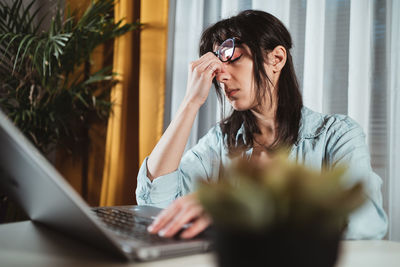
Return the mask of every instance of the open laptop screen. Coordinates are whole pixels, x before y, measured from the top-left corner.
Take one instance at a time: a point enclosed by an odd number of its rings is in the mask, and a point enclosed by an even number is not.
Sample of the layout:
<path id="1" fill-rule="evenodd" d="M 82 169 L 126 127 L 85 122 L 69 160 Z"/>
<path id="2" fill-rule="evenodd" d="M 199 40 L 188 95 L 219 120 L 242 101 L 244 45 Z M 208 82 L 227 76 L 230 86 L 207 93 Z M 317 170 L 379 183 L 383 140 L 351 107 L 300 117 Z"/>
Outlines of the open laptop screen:
<path id="1" fill-rule="evenodd" d="M 0 189 L 19 203 L 29 217 L 33 221 L 42 223 L 61 231 L 72 235 L 80 239 L 115 252 L 121 254 L 117 244 L 108 238 L 104 231 L 99 227 L 98 222 L 94 219 L 95 215 L 91 213 L 90 208 L 49 162 L 45 158 L 25 137 L 13 124 L 1 110 L 0 113 Z"/>

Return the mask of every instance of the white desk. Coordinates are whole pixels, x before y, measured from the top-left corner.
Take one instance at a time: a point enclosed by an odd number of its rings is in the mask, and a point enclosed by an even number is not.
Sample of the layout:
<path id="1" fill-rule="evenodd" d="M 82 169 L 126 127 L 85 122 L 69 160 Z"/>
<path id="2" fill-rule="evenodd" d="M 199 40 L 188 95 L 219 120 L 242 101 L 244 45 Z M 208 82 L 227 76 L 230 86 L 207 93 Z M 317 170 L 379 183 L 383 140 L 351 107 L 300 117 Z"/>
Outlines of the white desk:
<path id="1" fill-rule="evenodd" d="M 122 262 L 88 246 L 75 241 L 54 231 L 28 221 L 0 225 L 0 266 L 129 266 L 154 267 L 158 266 L 169 267 L 189 266 L 193 267 L 208 266 L 216 266 L 214 255 L 210 253 L 144 263 L 130 262 L 131 263 Z M 344 241 L 342 244 L 342 251 L 338 262 L 337 267 L 400 267 L 400 243 L 385 241 Z"/>

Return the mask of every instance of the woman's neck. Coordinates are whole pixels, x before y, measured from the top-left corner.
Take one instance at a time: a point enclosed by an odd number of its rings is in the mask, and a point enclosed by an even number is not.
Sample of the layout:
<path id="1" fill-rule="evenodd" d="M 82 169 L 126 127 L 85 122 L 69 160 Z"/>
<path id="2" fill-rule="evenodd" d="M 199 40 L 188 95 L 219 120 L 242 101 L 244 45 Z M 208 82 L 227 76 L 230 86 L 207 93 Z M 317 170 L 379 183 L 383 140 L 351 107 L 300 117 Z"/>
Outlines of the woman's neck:
<path id="1" fill-rule="evenodd" d="M 268 146 L 272 144 L 275 140 L 278 126 L 276 120 L 276 112 L 277 108 L 275 99 L 274 98 L 271 105 L 265 105 L 259 106 L 251 110 L 256 119 L 257 125 L 261 133 L 262 134 L 254 134 L 255 141 L 259 144 L 264 146 Z"/>

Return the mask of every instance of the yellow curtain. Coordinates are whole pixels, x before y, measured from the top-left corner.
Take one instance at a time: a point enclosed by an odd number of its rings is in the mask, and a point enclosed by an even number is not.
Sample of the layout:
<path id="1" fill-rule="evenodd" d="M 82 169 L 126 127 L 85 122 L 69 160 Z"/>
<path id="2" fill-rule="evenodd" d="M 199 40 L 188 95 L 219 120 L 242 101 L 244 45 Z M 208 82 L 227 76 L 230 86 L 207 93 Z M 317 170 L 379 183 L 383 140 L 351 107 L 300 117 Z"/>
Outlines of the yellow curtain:
<path id="1" fill-rule="evenodd" d="M 73 155 L 60 146 L 56 152 L 56 158 L 55 165 L 56 167 L 75 190 L 82 195 L 89 204 L 97 207 L 99 204 L 104 163 L 105 144 L 106 134 L 106 126 L 101 122 L 92 122 L 90 126 L 88 134 L 90 139 L 87 162 L 85 162 L 85 152 L 81 155 L 76 154 Z M 109 64 L 107 51 L 109 44 L 97 46 L 91 55 L 91 73 L 94 73 Z M 65 8 L 71 8 L 71 10 L 77 11 L 77 20 L 84 13 L 91 3 L 91 0 L 65 0 Z M 84 179 L 85 172 L 85 168 L 87 168 L 86 179 Z"/>
<path id="2" fill-rule="evenodd" d="M 167 37 L 168 0 L 140 0 L 140 22 L 145 24 L 140 34 L 140 55 L 135 57 L 135 45 L 132 33 L 121 37 L 114 42 L 114 71 L 120 75 L 121 82 L 112 91 L 111 98 L 114 103 L 114 107 L 108 123 L 105 159 L 100 205 L 105 206 L 131 204 L 135 203 L 134 191 L 136 186 L 136 177 L 139 165 L 147 154 L 148 155 L 162 134 L 165 81 L 165 72 Z M 115 7 L 115 19 L 125 18 L 128 23 L 135 17 L 134 10 L 139 7 L 138 2 L 127 0 L 118 0 Z M 137 80 L 139 78 L 139 92 L 135 92 Z M 140 74 L 136 69 L 140 66 Z"/>
<path id="3" fill-rule="evenodd" d="M 104 164 L 103 177 L 101 192 L 100 205 L 103 206 L 127 204 L 134 204 L 134 199 L 133 190 L 127 190 L 128 187 L 134 187 L 135 183 L 131 179 L 135 177 L 128 177 L 127 167 L 135 157 L 130 154 L 133 157 L 129 157 L 130 142 L 131 138 L 135 138 L 135 136 L 130 137 L 129 123 L 136 120 L 134 118 L 138 114 L 128 114 L 129 110 L 128 104 L 132 94 L 130 90 L 137 90 L 133 76 L 134 68 L 133 55 L 134 33 L 128 33 L 116 39 L 114 43 L 114 48 L 113 71 L 117 73 L 120 81 L 113 89 L 110 97 L 113 104 L 113 110 L 108 121 L 106 147 Z M 134 9 L 135 5 L 134 1 L 128 0 L 120 0 L 115 2 L 115 20 L 125 19 L 126 23 L 134 21 Z"/>
<path id="4" fill-rule="evenodd" d="M 165 98 L 166 57 L 167 49 L 168 25 L 168 0 L 141 0 L 141 22 L 146 25 L 141 33 L 140 54 L 140 72 L 139 117 L 139 138 L 140 142 L 139 153 L 139 159 L 140 163 L 150 154 L 162 134 L 163 128 L 164 102 Z"/>

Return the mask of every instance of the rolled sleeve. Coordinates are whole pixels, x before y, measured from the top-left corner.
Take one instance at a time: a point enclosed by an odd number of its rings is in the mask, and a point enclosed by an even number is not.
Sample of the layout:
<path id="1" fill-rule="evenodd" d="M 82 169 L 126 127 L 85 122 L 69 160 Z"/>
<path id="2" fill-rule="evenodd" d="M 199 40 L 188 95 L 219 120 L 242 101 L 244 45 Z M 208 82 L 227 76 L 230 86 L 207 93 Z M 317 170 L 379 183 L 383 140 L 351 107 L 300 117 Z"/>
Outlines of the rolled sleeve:
<path id="1" fill-rule="evenodd" d="M 149 205 L 164 208 L 170 204 L 171 202 L 179 197 L 195 191 L 199 179 L 207 180 L 214 176 L 219 171 L 220 157 L 220 153 L 218 152 L 221 148 L 221 136 L 219 126 L 214 126 L 204 137 L 199 140 L 198 144 L 184 154 L 177 170 L 168 174 L 157 177 L 152 181 L 148 178 L 147 169 L 147 163 L 148 157 L 144 160 L 138 173 L 136 193 L 136 197 L 138 205 Z"/>
<path id="2" fill-rule="evenodd" d="M 178 170 L 168 174 L 158 177 L 152 181 L 148 178 L 147 171 L 147 163 L 148 157 L 146 157 L 142 164 L 138 174 L 138 183 L 136 191 L 136 197 L 138 205 L 149 205 L 164 208 L 175 199 L 180 196 L 179 176 L 179 172 Z"/>

